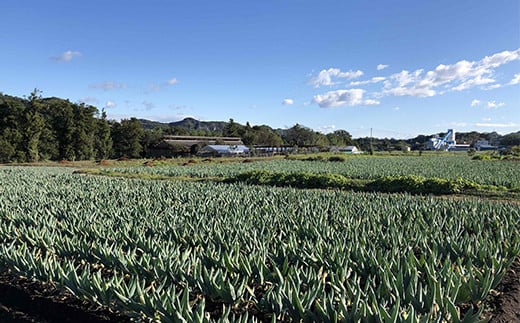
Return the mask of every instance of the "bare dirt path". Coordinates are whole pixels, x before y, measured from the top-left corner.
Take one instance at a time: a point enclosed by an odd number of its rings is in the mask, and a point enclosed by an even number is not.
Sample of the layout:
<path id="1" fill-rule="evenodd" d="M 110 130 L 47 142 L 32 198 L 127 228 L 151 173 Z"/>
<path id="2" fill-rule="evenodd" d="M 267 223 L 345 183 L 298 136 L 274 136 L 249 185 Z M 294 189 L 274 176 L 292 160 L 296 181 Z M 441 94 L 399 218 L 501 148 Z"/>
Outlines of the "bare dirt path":
<path id="1" fill-rule="evenodd" d="M 490 323 L 509 323 L 520 322 L 520 258 L 517 258 L 503 278 L 494 295 L 490 295 L 487 300 L 487 303 L 490 307 L 490 311 L 484 315 L 488 318 L 491 318 Z"/>

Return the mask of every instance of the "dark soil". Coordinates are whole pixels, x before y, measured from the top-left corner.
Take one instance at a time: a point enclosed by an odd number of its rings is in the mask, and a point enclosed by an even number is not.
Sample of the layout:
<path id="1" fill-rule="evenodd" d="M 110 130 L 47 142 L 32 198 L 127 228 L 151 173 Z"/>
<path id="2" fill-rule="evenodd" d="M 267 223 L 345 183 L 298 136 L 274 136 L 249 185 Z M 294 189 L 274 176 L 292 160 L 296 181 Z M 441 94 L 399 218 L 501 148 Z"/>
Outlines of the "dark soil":
<path id="1" fill-rule="evenodd" d="M 69 322 L 129 322 L 130 319 L 120 314 L 113 312 L 106 308 L 93 305 L 78 299 L 70 293 L 57 289 L 53 284 L 37 282 L 16 275 L 6 271 L 0 272 L 0 322 L 36 322 L 40 323 Z"/>
<path id="2" fill-rule="evenodd" d="M 130 318 L 112 311 L 105 307 L 96 306 L 78 299 L 68 292 L 56 288 L 53 284 L 33 281 L 6 271 L 0 273 L 0 323 L 7 322 L 36 322 L 40 323 L 75 322 L 130 322 Z M 488 310 L 482 315 L 492 323 L 505 323 L 520 322 L 520 258 L 517 258 L 508 271 L 499 285 L 485 301 Z"/>
<path id="3" fill-rule="evenodd" d="M 495 291 L 487 298 L 487 303 L 490 307 L 489 311 L 484 314 L 486 318 L 490 318 L 490 323 L 507 323 L 520 322 L 520 258 L 517 258 L 508 271 Z"/>

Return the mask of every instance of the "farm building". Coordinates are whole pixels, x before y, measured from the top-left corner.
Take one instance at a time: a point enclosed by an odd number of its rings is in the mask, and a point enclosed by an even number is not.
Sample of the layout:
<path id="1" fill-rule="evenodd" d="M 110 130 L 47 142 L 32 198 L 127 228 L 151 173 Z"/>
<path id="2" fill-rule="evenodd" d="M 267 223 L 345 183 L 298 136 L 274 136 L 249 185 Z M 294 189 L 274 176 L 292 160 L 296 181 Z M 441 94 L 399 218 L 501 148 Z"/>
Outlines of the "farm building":
<path id="1" fill-rule="evenodd" d="M 332 152 L 350 154 L 358 154 L 363 153 L 355 146 L 345 146 L 341 147 L 333 147 L 329 150 Z"/>
<path id="2" fill-rule="evenodd" d="M 487 140 L 478 140 L 475 144 L 474 146 L 477 151 L 493 150 L 497 150 L 499 148 L 496 146 L 494 146 L 490 144 L 489 143 Z"/>
<path id="3" fill-rule="evenodd" d="M 215 157 L 226 156 L 238 156 L 245 155 L 249 153 L 249 147 L 242 145 L 207 145 L 198 151 L 196 155 L 203 156 L 211 156 Z"/>
<path id="4" fill-rule="evenodd" d="M 195 154 L 199 148 L 208 145 L 244 145 L 240 137 L 217 137 L 195 136 L 181 136 L 171 135 L 169 136 L 163 136 L 157 144 L 149 148 L 147 153 L 148 157 L 171 157 L 185 155 Z"/>

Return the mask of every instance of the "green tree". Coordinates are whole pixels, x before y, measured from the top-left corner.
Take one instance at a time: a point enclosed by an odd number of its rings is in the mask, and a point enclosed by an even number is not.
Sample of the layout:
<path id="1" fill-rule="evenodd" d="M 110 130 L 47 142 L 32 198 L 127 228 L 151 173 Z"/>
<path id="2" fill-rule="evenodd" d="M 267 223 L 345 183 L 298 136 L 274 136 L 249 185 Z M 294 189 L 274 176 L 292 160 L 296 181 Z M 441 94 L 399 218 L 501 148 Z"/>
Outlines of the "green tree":
<path id="1" fill-rule="evenodd" d="M 144 155 L 148 157 L 150 155 L 149 152 L 150 148 L 156 145 L 160 142 L 163 137 L 163 129 L 159 127 L 154 128 L 156 129 L 148 129 L 144 131 L 144 135 L 142 141 L 143 148 L 144 152 Z"/>
<path id="2" fill-rule="evenodd" d="M 10 162 L 17 161 L 22 162 L 26 160 L 24 137 L 24 122 L 26 106 L 24 100 L 6 95 L 0 95 L 0 162 Z"/>
<path id="3" fill-rule="evenodd" d="M 520 144 L 520 132 L 515 132 L 517 133 L 511 133 L 504 136 L 502 138 L 500 141 L 500 144 L 506 146 L 510 147 L 515 146 L 519 146 Z"/>
<path id="4" fill-rule="evenodd" d="M 335 146 L 347 146 L 352 145 L 352 138 L 349 132 L 340 129 L 326 135 L 330 145 Z"/>
<path id="5" fill-rule="evenodd" d="M 106 112 L 102 109 L 101 117 L 96 120 L 96 132 L 94 140 L 94 146 L 95 154 L 97 159 L 107 159 L 111 157 L 112 151 L 112 147 L 113 143 L 112 141 L 110 125 L 108 121 Z"/>
<path id="6" fill-rule="evenodd" d="M 223 136 L 230 137 L 241 137 L 245 134 L 245 130 L 244 126 L 234 122 L 235 121 L 231 118 L 223 130 Z"/>
<path id="7" fill-rule="evenodd" d="M 115 157 L 140 158 L 143 151 L 143 147 L 141 141 L 144 136 L 144 130 L 140 122 L 136 118 L 124 119 L 119 123 L 114 122 L 111 129 L 114 151 Z"/>
<path id="8" fill-rule="evenodd" d="M 311 129 L 297 124 L 292 127 L 286 130 L 283 136 L 284 141 L 289 145 L 297 146 L 302 147 L 315 145 L 317 136 L 315 132 Z"/>
<path id="9" fill-rule="evenodd" d="M 26 160 L 30 162 L 35 162 L 40 159 L 39 148 L 40 137 L 45 124 L 45 121 L 40 112 L 42 108 L 41 91 L 34 89 L 29 98 L 28 106 L 25 113 L 25 123 L 24 134 L 25 136 L 24 141 L 26 149 L 25 151 L 26 155 Z"/>

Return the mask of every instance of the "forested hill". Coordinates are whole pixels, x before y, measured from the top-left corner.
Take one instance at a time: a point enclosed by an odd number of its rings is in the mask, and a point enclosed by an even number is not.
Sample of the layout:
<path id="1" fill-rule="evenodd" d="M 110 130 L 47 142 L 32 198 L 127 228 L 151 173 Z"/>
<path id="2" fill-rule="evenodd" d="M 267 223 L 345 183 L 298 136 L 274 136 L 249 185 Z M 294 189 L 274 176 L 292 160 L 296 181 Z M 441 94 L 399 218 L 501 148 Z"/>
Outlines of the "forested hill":
<path id="1" fill-rule="evenodd" d="M 206 122 L 188 118 L 177 122 L 163 123 L 133 118 L 116 121 L 107 119 L 106 113 L 93 106 L 57 98 L 42 98 L 37 89 L 26 98 L 22 98 L 0 94 L 0 163 L 17 162 L 33 162 L 43 160 L 88 160 L 126 157 L 131 158 L 138 158 L 147 156 L 150 148 L 157 144 L 164 135 L 184 135 L 240 137 L 245 145 L 316 147 L 325 150 L 330 146 L 338 146 L 355 145 L 362 150 L 368 151 L 372 145 L 374 151 L 389 150 L 401 150 L 405 145 L 420 150 L 430 137 L 422 135 L 408 140 L 392 139 L 363 138 L 353 139 L 347 130 L 337 130 L 328 134 L 322 134 L 299 124 L 287 129 L 274 129 L 266 125 L 242 125 L 231 119 L 227 122 L 221 121 Z M 496 145 L 512 146 L 520 145 L 520 132 L 502 136 L 494 132 L 490 133 L 468 132 L 470 133 L 457 133 L 457 141 L 471 144 L 480 139 L 485 139 Z"/>
<path id="2" fill-rule="evenodd" d="M 198 131 L 211 132 L 218 133 L 223 131 L 228 123 L 223 121 L 200 121 L 189 117 L 182 120 L 173 122 L 165 123 L 143 119 L 138 119 L 141 123 L 144 129 L 152 130 L 153 129 L 160 128 L 164 130 L 168 130 L 170 128 L 180 128 L 185 129 L 191 131 Z"/>

